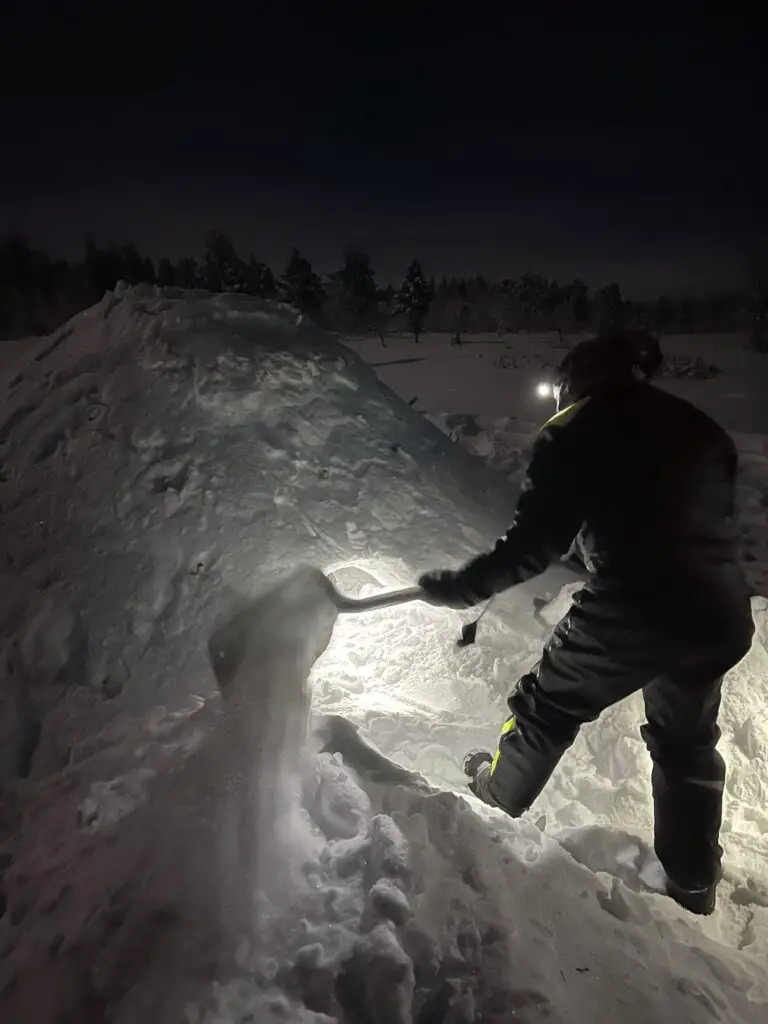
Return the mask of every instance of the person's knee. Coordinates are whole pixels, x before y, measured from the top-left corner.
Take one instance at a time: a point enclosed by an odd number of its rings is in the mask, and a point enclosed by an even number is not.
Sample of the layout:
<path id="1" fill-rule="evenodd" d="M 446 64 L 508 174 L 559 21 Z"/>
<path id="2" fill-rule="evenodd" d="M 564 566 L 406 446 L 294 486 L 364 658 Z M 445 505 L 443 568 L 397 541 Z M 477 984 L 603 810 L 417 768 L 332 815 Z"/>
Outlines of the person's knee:
<path id="1" fill-rule="evenodd" d="M 537 672 L 531 672 L 520 678 L 508 699 L 508 707 L 520 726 L 524 728 L 532 744 L 539 748 L 556 747 L 562 754 L 575 740 L 583 720 L 570 713 L 558 704 L 540 683 Z"/>
<path id="2" fill-rule="evenodd" d="M 650 721 L 640 728 L 641 735 L 651 756 L 656 760 L 689 762 L 701 759 L 707 760 L 717 757 L 716 749 L 721 733 L 716 721 L 677 725 L 673 727 L 663 726 L 656 722 Z"/>

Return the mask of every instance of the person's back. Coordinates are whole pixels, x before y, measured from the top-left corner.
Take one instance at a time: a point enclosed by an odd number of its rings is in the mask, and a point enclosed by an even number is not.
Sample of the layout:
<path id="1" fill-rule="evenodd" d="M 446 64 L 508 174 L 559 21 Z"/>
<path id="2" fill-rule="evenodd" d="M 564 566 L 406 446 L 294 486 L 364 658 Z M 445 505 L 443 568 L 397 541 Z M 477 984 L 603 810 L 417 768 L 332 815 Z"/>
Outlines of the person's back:
<path id="1" fill-rule="evenodd" d="M 736 611 L 742 620 L 747 587 L 738 560 L 738 543 L 734 513 L 737 454 L 731 438 L 717 423 L 690 403 L 649 384 L 635 381 L 587 399 L 561 428 L 578 458 L 583 487 L 591 496 L 579 537 L 579 548 L 598 585 L 637 589 L 640 593 L 657 594 L 659 602 L 667 605 L 690 601 L 728 619 Z"/>

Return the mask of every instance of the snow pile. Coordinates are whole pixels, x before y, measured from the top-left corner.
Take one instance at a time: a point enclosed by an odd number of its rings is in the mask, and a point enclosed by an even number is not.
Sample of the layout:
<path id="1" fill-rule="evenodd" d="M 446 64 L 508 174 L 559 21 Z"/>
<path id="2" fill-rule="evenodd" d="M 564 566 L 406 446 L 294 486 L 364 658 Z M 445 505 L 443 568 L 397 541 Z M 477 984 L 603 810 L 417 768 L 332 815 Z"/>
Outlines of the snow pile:
<path id="1" fill-rule="evenodd" d="M 485 460 L 490 467 L 501 472 L 511 481 L 518 485 L 522 482 L 530 457 L 534 439 L 541 423 L 521 421 L 513 417 L 490 417 L 452 414 L 430 413 L 426 417 L 457 443 L 476 456 Z"/>
<path id="2" fill-rule="evenodd" d="M 6 397 L 0 432 L 3 590 L 0 599 L 3 758 L 0 865 L 0 1015 L 4 1021 L 69 1022 L 375 1021 L 384 1024 L 532 1021 L 764 1020 L 768 1000 L 767 737 L 762 719 L 768 674 L 766 602 L 755 599 L 757 640 L 727 684 L 723 748 L 730 764 L 721 909 L 701 923 L 655 892 L 659 869 L 649 849 L 649 766 L 638 736 L 639 705 L 626 701 L 584 732 L 530 816 L 515 822 L 465 797 L 459 757 L 471 746 L 494 746 L 508 688 L 534 660 L 557 605 L 533 616 L 529 591 L 520 587 L 484 619 L 476 647 L 456 649 L 460 617 L 420 604 L 338 619 L 316 575 L 295 578 L 254 605 L 246 600 L 302 561 L 321 565 L 352 595 L 409 584 L 422 567 L 460 562 L 504 528 L 513 496 L 497 477 L 387 391 L 354 356 L 297 322 L 289 311 L 238 298 L 133 289 L 110 296 L 50 338 L 31 343 L 1 383 Z"/>
<path id="3" fill-rule="evenodd" d="M 403 558 L 415 552 L 421 566 L 465 557 L 503 527 L 507 497 L 494 491 L 490 477 L 468 457 L 457 460 L 451 445 L 379 386 L 374 376 L 326 337 L 301 328 L 291 313 L 231 297 L 186 299 L 136 289 L 121 297 L 113 294 L 48 338 L 29 344 L 26 357 L 1 384 L 6 395 L 0 433 L 2 534 L 0 563 L 12 584 L 0 592 L 0 636 L 11 676 L 0 731 L 13 733 L 9 774 L 42 774 L 65 763 L 80 720 L 87 716 L 89 728 L 111 717 L 114 705 L 141 712 L 160 700 L 174 706 L 190 692 L 205 694 L 212 689 L 204 638 L 215 617 L 301 561 L 330 567 L 367 559 L 399 570 L 406 578 L 417 569 Z M 459 514 L 471 527 L 456 530 L 454 496 L 466 486 Z"/>
<path id="4" fill-rule="evenodd" d="M 248 920 L 250 871 L 264 853 L 264 833 L 254 828 L 253 803 L 270 796 L 264 785 L 250 783 L 258 766 L 265 679 L 257 660 L 242 678 L 250 714 L 213 699 L 195 712 L 157 714 L 131 726 L 115 726 L 77 751 L 70 769 L 29 793 L 19 837 L 10 847 L 4 883 L 10 898 L 0 929 L 4 958 L 0 965 L 0 1004 L 8 1021 L 152 1020 L 205 1022 L 371 1020 L 385 1022 L 541 1020 L 607 1022 L 676 1019 L 746 1021 L 764 1020 L 768 989 L 764 952 L 768 931 L 768 909 L 753 904 L 767 895 L 741 887 L 742 928 L 729 946 L 675 906 L 645 890 L 640 877 L 653 866 L 649 851 L 637 836 L 599 828 L 563 835 L 561 846 L 529 821 L 512 822 L 487 810 L 479 817 L 460 796 L 432 791 L 417 778 L 406 778 L 338 719 L 320 723 L 318 740 L 327 750 L 304 758 L 293 799 L 283 806 L 266 838 L 273 873 L 263 877 L 255 922 Z"/>

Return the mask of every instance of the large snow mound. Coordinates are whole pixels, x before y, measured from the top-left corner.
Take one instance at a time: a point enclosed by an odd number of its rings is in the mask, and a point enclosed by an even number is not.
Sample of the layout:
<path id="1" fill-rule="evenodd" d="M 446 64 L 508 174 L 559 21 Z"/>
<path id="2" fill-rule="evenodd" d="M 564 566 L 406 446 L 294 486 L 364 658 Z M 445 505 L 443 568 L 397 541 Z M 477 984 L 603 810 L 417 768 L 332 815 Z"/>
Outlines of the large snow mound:
<path id="1" fill-rule="evenodd" d="M 457 650 L 458 616 L 420 604 L 338 619 L 314 573 L 300 575 L 256 607 L 246 656 L 233 686 L 218 695 L 207 656 L 208 639 L 245 599 L 304 561 L 332 570 L 350 594 L 409 584 L 422 567 L 460 562 L 504 527 L 513 496 L 491 473 L 380 385 L 358 359 L 281 308 L 239 299 L 135 289 L 117 292 L 46 340 L 31 341 L 1 383 L 6 398 L 0 431 L 3 589 L 1 598 L 3 783 L 0 903 L 0 1011 L 3 1021 L 328 1021 L 388 1024 L 487 1021 L 763 1021 L 768 1001 L 768 843 L 765 705 L 768 673 L 768 607 L 755 598 L 756 641 L 726 684 L 723 749 L 730 764 L 725 825 L 726 873 L 718 914 L 701 923 L 655 892 L 659 869 L 648 846 L 651 808 L 647 759 L 638 736 L 639 702 L 625 701 L 584 731 L 531 815 L 515 822 L 464 797 L 459 758 L 468 747 L 494 745 L 508 688 L 533 661 L 569 590 L 534 617 L 526 588 L 511 594 L 484 619 L 476 647 Z"/>
<path id="2" fill-rule="evenodd" d="M 5 401 L 0 431 L 2 533 L 0 563 L 10 582 L 0 593 L 0 636 L 14 675 L 15 715 L 26 725 L 23 748 L 12 755 L 35 774 L 66 763 L 72 718 L 111 714 L 114 695 L 122 707 L 141 711 L 161 700 L 171 704 L 191 692 L 210 693 L 211 675 L 204 657 L 207 627 L 239 595 L 249 595 L 300 561 L 321 565 L 372 564 L 412 577 L 417 565 L 464 558 L 503 527 L 506 504 L 489 475 L 469 457 L 458 460 L 448 441 L 384 389 L 362 363 L 327 336 L 301 326 L 291 311 L 230 297 L 173 298 L 150 289 L 134 289 L 107 297 L 48 338 L 29 343 L 25 356 L 1 381 Z"/>

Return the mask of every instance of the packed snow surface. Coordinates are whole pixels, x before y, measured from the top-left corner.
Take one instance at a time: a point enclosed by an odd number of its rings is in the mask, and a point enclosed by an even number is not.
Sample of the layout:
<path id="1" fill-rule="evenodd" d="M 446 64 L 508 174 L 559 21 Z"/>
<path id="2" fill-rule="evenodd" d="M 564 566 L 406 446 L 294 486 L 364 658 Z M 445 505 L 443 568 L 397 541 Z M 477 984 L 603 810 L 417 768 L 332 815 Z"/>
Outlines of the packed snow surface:
<path id="1" fill-rule="evenodd" d="M 508 689 L 529 666 L 574 589 L 557 572 L 505 596 L 483 620 L 476 647 L 456 648 L 462 617 L 418 603 L 357 615 L 338 615 L 318 567 L 353 597 L 409 585 L 423 568 L 458 563 L 486 545 L 507 525 L 515 490 L 382 385 L 353 353 L 300 323 L 289 310 L 244 299 L 148 289 L 119 290 L 47 339 L 30 340 L 1 370 L 0 501 L 2 507 L 1 690 L 0 1019 L 4 1022 L 260 1022 L 264 1021 L 428 1024 L 470 1022 L 765 1021 L 768 1010 L 768 650 L 768 600 L 755 596 L 756 643 L 726 682 L 722 748 L 730 767 L 723 835 L 726 871 L 718 912 L 707 920 L 694 919 L 658 892 L 662 879 L 649 845 L 651 814 L 648 759 L 639 737 L 640 701 L 620 704 L 583 732 L 531 813 L 516 822 L 477 803 L 464 789 L 459 759 L 470 746 L 494 747 Z"/>

